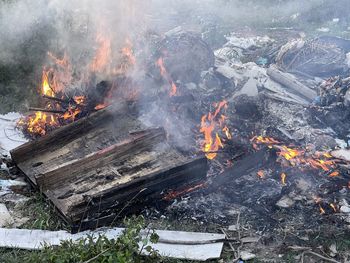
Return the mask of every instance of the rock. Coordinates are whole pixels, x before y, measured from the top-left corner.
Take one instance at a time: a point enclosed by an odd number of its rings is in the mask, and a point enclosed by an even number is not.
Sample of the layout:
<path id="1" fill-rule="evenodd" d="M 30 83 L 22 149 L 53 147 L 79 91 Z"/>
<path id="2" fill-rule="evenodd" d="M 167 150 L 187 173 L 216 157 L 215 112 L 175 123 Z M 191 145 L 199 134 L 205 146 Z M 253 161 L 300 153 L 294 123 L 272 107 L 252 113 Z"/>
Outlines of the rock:
<path id="1" fill-rule="evenodd" d="M 328 135 L 320 135 L 322 136 L 317 136 L 314 143 L 317 150 L 328 149 L 334 149 L 337 145 L 337 143 L 333 137 Z"/>
<path id="2" fill-rule="evenodd" d="M 329 254 L 333 257 L 335 257 L 338 252 L 337 251 L 336 244 L 333 243 L 329 248 L 331 253 Z"/>
<path id="3" fill-rule="evenodd" d="M 282 208 L 288 208 L 294 205 L 295 201 L 288 197 L 288 196 L 284 196 L 275 204 L 278 206 Z"/>
<path id="4" fill-rule="evenodd" d="M 350 150 L 348 149 L 340 149 L 338 150 L 332 151 L 331 154 L 333 157 L 344 160 L 349 162 L 350 160 Z"/>
<path id="5" fill-rule="evenodd" d="M 0 203 L 0 227 L 4 227 L 13 224 L 14 221 L 7 208 L 5 204 Z"/>
<path id="6" fill-rule="evenodd" d="M 238 226 L 236 225 L 230 225 L 228 228 L 229 231 L 237 231 L 238 230 Z"/>
<path id="7" fill-rule="evenodd" d="M 242 260 L 250 260 L 256 258 L 256 255 L 250 252 L 246 251 L 241 251 L 240 256 Z"/>
<path id="8" fill-rule="evenodd" d="M 341 200 L 339 204 L 340 206 L 340 212 L 348 214 L 350 214 L 350 206 L 344 198 L 343 200 Z"/>
<path id="9" fill-rule="evenodd" d="M 302 178 L 298 178 L 295 182 L 296 186 L 300 191 L 305 192 L 309 190 L 312 186 L 312 184 L 304 179 Z"/>
<path id="10" fill-rule="evenodd" d="M 244 84 L 244 85 L 240 92 L 242 94 L 247 94 L 245 95 L 253 97 L 258 95 L 258 83 L 255 79 L 251 78 Z"/>

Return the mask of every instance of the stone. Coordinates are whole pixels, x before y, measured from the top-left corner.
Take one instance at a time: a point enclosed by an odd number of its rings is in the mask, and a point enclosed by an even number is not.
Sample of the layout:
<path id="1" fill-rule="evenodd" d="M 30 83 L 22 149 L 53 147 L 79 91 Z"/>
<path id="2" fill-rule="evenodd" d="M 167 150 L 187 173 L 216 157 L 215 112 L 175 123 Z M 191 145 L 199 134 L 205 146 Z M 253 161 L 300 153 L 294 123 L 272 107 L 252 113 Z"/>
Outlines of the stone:
<path id="1" fill-rule="evenodd" d="M 4 227 L 13 224 L 14 221 L 7 208 L 5 204 L 0 203 L 0 227 Z"/>
<path id="2" fill-rule="evenodd" d="M 338 252 L 337 250 L 336 243 L 335 245 L 334 243 L 330 245 L 329 249 L 331 253 L 329 254 L 333 257 L 335 257 Z"/>
<path id="3" fill-rule="evenodd" d="M 350 206 L 344 198 L 339 204 L 340 204 L 340 212 L 348 214 L 350 214 Z"/>
<path id="4" fill-rule="evenodd" d="M 298 178 L 295 182 L 296 186 L 301 192 L 305 192 L 309 190 L 312 186 L 312 184 L 304 179 L 302 178 Z"/>
<path id="5" fill-rule="evenodd" d="M 250 260 L 256 258 L 256 255 L 250 252 L 246 251 L 241 251 L 240 256 L 242 260 Z"/>
<path id="6" fill-rule="evenodd" d="M 350 160 L 350 150 L 348 149 L 340 149 L 338 150 L 332 151 L 331 154 L 333 157 L 344 160 L 349 162 Z"/>
<path id="7" fill-rule="evenodd" d="M 294 205 L 295 201 L 288 197 L 288 196 L 284 196 L 275 204 L 278 206 L 282 208 L 289 208 Z"/>
<path id="8" fill-rule="evenodd" d="M 238 230 L 238 226 L 236 225 L 230 225 L 228 228 L 229 231 L 237 231 Z"/>

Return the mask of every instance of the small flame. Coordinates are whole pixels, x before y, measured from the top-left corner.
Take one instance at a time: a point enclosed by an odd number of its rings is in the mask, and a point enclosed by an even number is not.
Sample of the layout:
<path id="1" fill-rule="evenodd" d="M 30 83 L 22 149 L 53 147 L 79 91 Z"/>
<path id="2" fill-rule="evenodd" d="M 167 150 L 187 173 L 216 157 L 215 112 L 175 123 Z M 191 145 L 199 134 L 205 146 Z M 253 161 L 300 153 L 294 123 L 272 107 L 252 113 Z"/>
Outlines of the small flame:
<path id="1" fill-rule="evenodd" d="M 42 76 L 42 94 L 50 97 L 54 97 L 55 95 L 53 90 L 50 86 L 49 84 L 48 73 L 50 72 L 48 72 L 44 70 L 43 69 Z"/>
<path id="2" fill-rule="evenodd" d="M 281 176 L 281 181 L 282 185 L 284 185 L 285 187 L 286 183 L 286 179 L 287 175 L 284 173 L 283 173 L 279 176 Z"/>
<path id="3" fill-rule="evenodd" d="M 68 120 L 70 119 L 72 121 L 76 120 L 77 115 L 80 113 L 81 113 L 81 109 L 77 108 L 73 109 L 75 108 L 69 107 L 69 109 L 63 114 L 63 118 L 64 120 Z"/>
<path id="4" fill-rule="evenodd" d="M 74 100 L 78 105 L 84 105 L 86 102 L 86 97 L 84 96 L 76 96 L 75 95 Z"/>
<path id="5" fill-rule="evenodd" d="M 331 177 L 335 177 L 339 176 L 339 171 L 335 171 L 330 174 L 328 175 Z"/>
<path id="6" fill-rule="evenodd" d="M 176 95 L 177 91 L 177 87 L 173 80 L 172 79 L 170 75 L 167 71 L 165 67 L 163 58 L 161 57 L 156 61 L 156 65 L 159 67 L 161 76 L 165 79 L 167 80 L 171 87 L 170 93 L 169 94 L 171 97 Z"/>
<path id="7" fill-rule="evenodd" d="M 94 109 L 96 110 L 100 110 L 105 108 L 109 105 L 107 104 L 98 104 L 97 107 L 96 105 Z"/>
<path id="8" fill-rule="evenodd" d="M 337 212 L 337 207 L 334 203 L 330 203 L 330 207 L 332 208 L 334 212 Z"/>
<path id="9" fill-rule="evenodd" d="M 325 214 L 325 211 L 321 205 L 319 205 L 320 214 L 322 215 Z"/>
<path id="10" fill-rule="evenodd" d="M 228 127 L 226 125 L 223 129 L 223 131 L 225 134 L 228 140 L 229 138 L 229 140 L 232 139 L 232 136 Z"/>
<path id="11" fill-rule="evenodd" d="M 262 179 L 265 177 L 264 171 L 263 170 L 259 170 L 257 173 L 257 176 Z"/>
<path id="12" fill-rule="evenodd" d="M 286 146 L 282 146 L 281 149 L 281 150 L 278 154 L 282 156 L 287 160 L 289 161 L 297 157 L 303 153 L 298 151 L 298 150 L 290 148 Z"/>

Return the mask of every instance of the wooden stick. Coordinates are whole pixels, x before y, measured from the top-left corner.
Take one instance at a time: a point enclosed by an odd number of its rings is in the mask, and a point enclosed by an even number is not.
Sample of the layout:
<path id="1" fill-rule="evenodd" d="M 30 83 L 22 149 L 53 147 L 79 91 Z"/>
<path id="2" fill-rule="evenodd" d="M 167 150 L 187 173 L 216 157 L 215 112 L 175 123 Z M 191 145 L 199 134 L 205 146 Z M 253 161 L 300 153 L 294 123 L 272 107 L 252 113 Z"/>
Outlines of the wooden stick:
<path id="1" fill-rule="evenodd" d="M 305 250 L 302 254 L 302 256 L 301 263 L 304 263 L 304 255 L 306 254 L 310 254 L 318 257 L 326 261 L 332 262 L 335 263 L 342 263 L 336 260 L 334 260 L 330 258 L 325 257 L 319 254 L 309 250 L 306 251 Z"/>
<path id="2" fill-rule="evenodd" d="M 42 95 L 43 98 L 50 100 L 52 100 L 63 103 L 70 103 L 70 100 L 60 99 L 62 98 L 53 97 L 45 95 Z"/>
<path id="3" fill-rule="evenodd" d="M 49 109 L 39 108 L 31 107 L 27 110 L 32 111 L 36 111 L 49 113 L 60 114 L 62 114 L 66 112 L 62 110 L 55 110 Z"/>

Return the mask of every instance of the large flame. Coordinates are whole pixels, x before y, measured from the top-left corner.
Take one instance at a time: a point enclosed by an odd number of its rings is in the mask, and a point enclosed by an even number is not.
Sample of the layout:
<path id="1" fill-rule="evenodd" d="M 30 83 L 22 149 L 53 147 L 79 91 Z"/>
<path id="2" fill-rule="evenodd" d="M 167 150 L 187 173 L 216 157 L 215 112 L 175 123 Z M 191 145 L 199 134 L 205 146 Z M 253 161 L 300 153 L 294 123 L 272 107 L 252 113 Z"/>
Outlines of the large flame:
<path id="1" fill-rule="evenodd" d="M 97 35 L 96 40 L 99 46 L 92 61 L 90 65 L 90 70 L 93 72 L 99 73 L 104 72 L 106 71 L 108 66 L 110 66 L 111 54 L 112 50 L 111 49 L 111 39 L 100 33 L 100 34 Z"/>
<path id="2" fill-rule="evenodd" d="M 50 87 L 48 77 L 48 72 L 44 70 L 43 69 L 42 78 L 42 88 L 41 90 L 42 94 L 50 97 L 54 97 L 55 94 L 54 93 L 53 89 Z"/>

